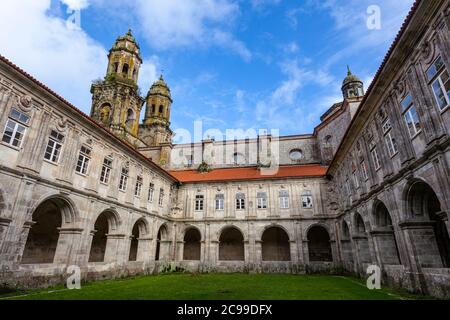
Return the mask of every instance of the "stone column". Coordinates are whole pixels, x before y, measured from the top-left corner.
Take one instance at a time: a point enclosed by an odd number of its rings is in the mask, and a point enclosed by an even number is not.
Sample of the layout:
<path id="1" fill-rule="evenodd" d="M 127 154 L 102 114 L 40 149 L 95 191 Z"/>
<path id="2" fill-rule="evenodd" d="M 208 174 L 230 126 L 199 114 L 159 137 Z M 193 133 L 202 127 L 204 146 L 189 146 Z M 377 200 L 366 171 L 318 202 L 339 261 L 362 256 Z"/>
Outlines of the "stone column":
<path id="1" fill-rule="evenodd" d="M 298 254 L 297 245 L 297 241 L 293 240 L 290 240 L 289 243 L 290 249 L 290 253 L 291 261 L 293 265 L 297 265 L 301 263 L 300 262 Z"/>
<path id="2" fill-rule="evenodd" d="M 262 267 L 263 262 L 262 259 L 262 240 L 256 240 L 255 243 L 255 271 L 257 272 L 261 272 L 263 268 Z"/>
<path id="3" fill-rule="evenodd" d="M 9 226 L 12 221 L 11 219 L 5 218 L 0 217 L 0 257 L 2 257 L 2 252 L 3 254 L 4 248 L 3 250 L 4 244 L 4 240 L 8 231 L 9 227 Z M 4 259 L 2 258 L 0 259 L 3 263 Z"/>
<path id="4" fill-rule="evenodd" d="M 122 250 L 124 242 L 129 243 L 129 239 L 127 239 L 126 235 L 122 234 L 107 234 L 107 241 L 105 253 L 104 262 L 115 263 L 119 264 L 123 263 L 129 259 L 125 259 L 125 256 L 129 249 L 129 244 L 127 251 Z"/>
<path id="5" fill-rule="evenodd" d="M 20 263 L 20 262 L 22 258 L 27 241 L 29 233 L 31 229 L 36 222 L 30 221 L 26 221 L 23 226 L 21 230 L 19 240 L 16 247 L 16 254 L 14 257 L 14 261 L 10 261 L 13 262 Z"/>
<path id="6" fill-rule="evenodd" d="M 59 237 L 54 260 L 54 264 L 64 264 L 71 265 L 76 262 L 77 254 L 79 247 L 82 242 L 82 233 L 83 229 L 71 228 L 59 228 Z"/>
<path id="7" fill-rule="evenodd" d="M 152 261 L 151 257 L 152 245 L 152 238 L 138 238 L 138 246 L 137 257 L 137 261 L 148 262 Z"/>
<path id="8" fill-rule="evenodd" d="M 434 230 L 434 222 L 420 221 L 405 221 L 399 225 L 410 240 L 408 244 L 415 260 L 416 260 L 419 272 L 421 272 L 421 268 L 441 268 L 443 267 L 439 249 L 436 240 Z"/>

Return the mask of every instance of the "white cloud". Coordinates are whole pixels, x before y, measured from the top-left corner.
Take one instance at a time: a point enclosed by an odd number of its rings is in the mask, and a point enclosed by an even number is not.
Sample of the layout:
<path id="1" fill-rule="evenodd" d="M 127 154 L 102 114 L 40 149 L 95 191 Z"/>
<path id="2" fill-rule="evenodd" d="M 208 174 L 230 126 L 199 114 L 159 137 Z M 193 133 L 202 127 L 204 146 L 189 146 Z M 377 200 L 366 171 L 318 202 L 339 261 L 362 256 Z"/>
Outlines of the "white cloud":
<path id="1" fill-rule="evenodd" d="M 59 18 L 51 17 L 46 14 L 50 7 L 50 0 L 8 0 L 2 2 L 2 9 L 0 13 L 0 42 L 7 45 L 2 46 L 1 53 L 18 65 L 86 112 L 90 110 L 90 85 L 93 80 L 102 76 L 106 72 L 107 54 L 105 49 L 93 40 L 84 32 Z"/>
<path id="2" fill-rule="evenodd" d="M 233 23 L 240 13 L 238 4 L 233 0 L 131 0 L 127 2 L 118 0 L 92 0 L 94 5 L 101 6 L 111 14 L 128 22 L 132 20 L 138 21 L 136 26 L 151 46 L 156 49 L 167 49 L 181 47 L 204 47 L 217 46 L 231 51 L 241 56 L 244 61 L 249 61 L 253 55 L 243 42 L 237 39 L 232 32 Z M 128 12 L 125 17 L 122 12 Z"/>
<path id="3" fill-rule="evenodd" d="M 234 39 L 233 35 L 227 32 L 219 31 L 221 30 L 216 30 L 213 35 L 213 42 L 222 47 L 227 48 L 231 50 L 241 56 L 244 61 L 248 62 L 252 59 L 252 54 L 246 47 L 244 43 L 238 40 Z"/>
<path id="4" fill-rule="evenodd" d="M 103 77 L 106 73 L 107 61 L 107 51 L 81 29 L 59 17 L 49 15 L 51 0 L 7 0 L 2 2 L 2 9 L 0 13 L 0 42 L 7 45 L 3 45 L 0 53 L 31 74 L 81 109 L 89 114 L 91 101 L 90 86 L 93 80 Z M 140 73 L 140 83 L 144 84 L 143 91 L 147 90 L 150 84 L 156 77 L 155 59 L 146 59 Z M 81 7 L 88 5 L 87 1 L 64 0 L 65 4 Z"/>
<path id="5" fill-rule="evenodd" d="M 67 5 L 69 9 L 74 10 L 79 10 L 87 8 L 89 5 L 89 0 L 61 0 L 61 2 Z"/>

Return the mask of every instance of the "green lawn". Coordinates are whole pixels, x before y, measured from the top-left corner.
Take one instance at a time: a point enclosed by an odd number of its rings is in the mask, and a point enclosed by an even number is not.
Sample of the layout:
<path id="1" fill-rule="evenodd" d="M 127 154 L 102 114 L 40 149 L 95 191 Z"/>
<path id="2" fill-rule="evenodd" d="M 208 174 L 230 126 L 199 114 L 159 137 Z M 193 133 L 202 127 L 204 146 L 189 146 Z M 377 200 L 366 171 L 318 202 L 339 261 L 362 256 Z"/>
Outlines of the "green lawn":
<path id="1" fill-rule="evenodd" d="M 362 281 L 354 278 L 325 275 L 274 275 L 258 274 L 254 275 L 242 274 L 204 274 L 200 275 L 182 274 L 168 274 L 164 275 L 139 277 L 130 279 L 103 281 L 82 285 L 82 290 L 67 290 L 62 287 L 37 291 L 21 292 L 0 296 L 0 299 L 64 300 L 146 300 L 234 300 L 263 300 L 267 299 L 284 300 L 377 300 L 414 299 L 421 298 L 389 289 L 385 289 L 374 291 L 368 290 Z"/>

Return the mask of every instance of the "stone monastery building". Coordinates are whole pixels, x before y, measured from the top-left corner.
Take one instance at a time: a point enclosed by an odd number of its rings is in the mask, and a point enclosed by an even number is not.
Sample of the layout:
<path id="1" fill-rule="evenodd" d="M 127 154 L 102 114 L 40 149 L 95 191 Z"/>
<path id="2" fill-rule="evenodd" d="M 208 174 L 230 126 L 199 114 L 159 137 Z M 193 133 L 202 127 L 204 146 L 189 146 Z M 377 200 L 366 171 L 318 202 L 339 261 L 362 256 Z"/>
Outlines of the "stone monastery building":
<path id="1" fill-rule="evenodd" d="M 343 99 L 326 112 L 312 134 L 278 137 L 266 135 L 251 139 L 224 141 L 205 140 L 198 143 L 173 145 L 170 124 L 172 97 L 169 87 L 162 77 L 152 85 L 146 97 L 142 97 L 137 85 L 142 59 L 138 43 L 130 32 L 116 40 L 108 56 L 109 62 L 105 78 L 92 84 L 92 109 L 89 117 L 4 57 L 0 60 L 0 284 L 32 287 L 65 282 L 68 266 L 80 266 L 84 280 L 154 273 L 176 268 L 201 272 L 350 272 L 364 276 L 369 265 L 380 266 L 384 283 L 435 296 L 450 297 L 450 75 L 450 0 L 417 0 L 369 88 L 365 91 L 362 82 L 349 70 L 342 86 Z M 140 112 L 146 112 L 141 124 Z"/>

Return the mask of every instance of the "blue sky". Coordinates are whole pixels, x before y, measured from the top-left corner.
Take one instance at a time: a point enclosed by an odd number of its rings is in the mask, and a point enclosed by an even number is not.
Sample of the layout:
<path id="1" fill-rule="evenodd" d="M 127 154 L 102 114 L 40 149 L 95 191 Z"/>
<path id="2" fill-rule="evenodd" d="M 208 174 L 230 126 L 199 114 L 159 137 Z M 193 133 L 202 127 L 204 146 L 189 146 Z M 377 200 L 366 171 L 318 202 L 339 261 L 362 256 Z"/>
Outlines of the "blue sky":
<path id="1" fill-rule="evenodd" d="M 319 118 L 333 103 L 342 100 L 340 89 L 348 65 L 368 86 L 401 25 L 414 0 L 321 0 L 291 1 L 283 0 L 72 0 L 3 0 L 0 15 L 1 41 L 0 53 L 28 71 L 87 113 L 90 109 L 90 81 L 104 76 L 107 61 L 106 54 L 117 36 L 132 28 L 142 50 L 144 62 L 141 72 L 140 87 L 145 94 L 162 69 L 173 94 L 172 125 L 174 129 L 183 128 L 192 131 L 194 120 L 203 120 L 203 128 L 232 129 L 279 129 L 282 135 L 310 133 L 319 122 Z M 368 17 L 367 8 L 376 4 L 381 10 L 381 30 L 369 30 L 366 24 Z M 72 9 L 81 9 L 81 29 L 66 20 L 72 15 Z"/>

